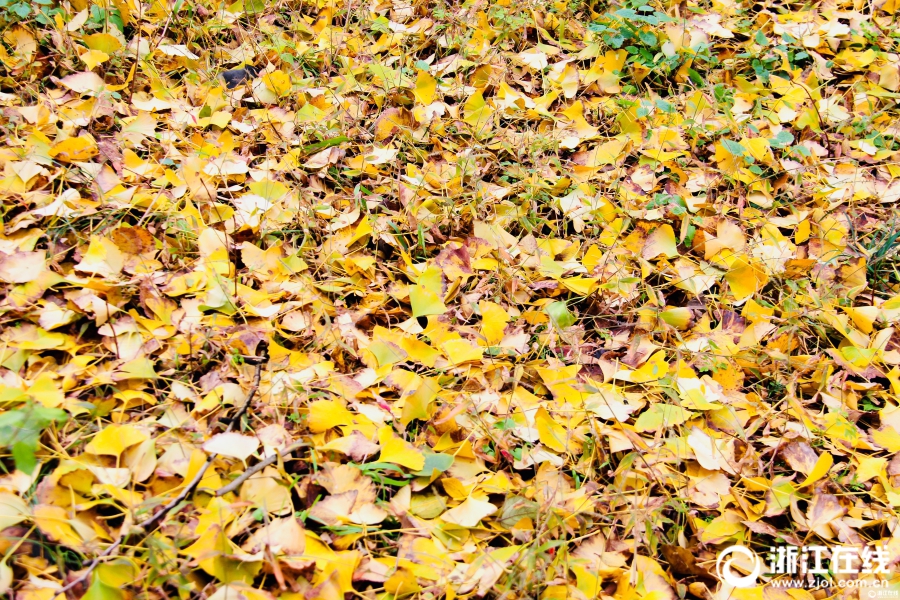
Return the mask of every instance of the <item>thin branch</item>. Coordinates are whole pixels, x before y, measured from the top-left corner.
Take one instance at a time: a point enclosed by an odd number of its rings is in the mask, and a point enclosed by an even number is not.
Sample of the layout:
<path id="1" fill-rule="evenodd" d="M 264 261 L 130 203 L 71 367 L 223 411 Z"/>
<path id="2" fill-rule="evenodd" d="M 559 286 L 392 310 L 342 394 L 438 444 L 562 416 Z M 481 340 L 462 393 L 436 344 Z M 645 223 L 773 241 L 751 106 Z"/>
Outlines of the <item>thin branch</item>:
<path id="1" fill-rule="evenodd" d="M 269 456 L 254 466 L 249 468 L 233 481 L 214 492 L 216 496 L 221 496 L 234 491 L 244 482 L 254 474 L 262 470 L 275 462 L 280 458 L 285 456 L 300 448 L 309 446 L 307 443 L 299 442 L 295 442 L 282 450 Z"/>
<path id="2" fill-rule="evenodd" d="M 169 513 L 195 491 L 202 480 L 211 463 L 217 458 L 218 454 L 212 452 L 194 477 L 175 498 L 136 528 L 141 534 L 145 538 Z M 229 421 L 225 433 L 230 432 L 245 414 L 259 388 L 261 379 L 262 369 L 269 357 L 267 344 L 262 343 L 260 349 L 260 355 L 253 357 L 247 357 L 246 362 L 256 365 L 253 384 L 245 402 Z M 131 534 L 133 530 L 121 533 L 115 542 L 98 555 L 86 565 L 83 573 L 77 578 L 61 588 L 50 599 L 66 593 L 88 579 L 101 560 L 113 554 Z"/>
<path id="3" fill-rule="evenodd" d="M 100 554 L 95 557 L 86 567 L 84 572 L 77 578 L 61 588 L 51 597 L 51 599 L 66 593 L 85 581 L 99 564 L 101 560 L 112 554 L 122 543 L 124 539 L 125 535 L 120 535 L 116 541 Z"/>

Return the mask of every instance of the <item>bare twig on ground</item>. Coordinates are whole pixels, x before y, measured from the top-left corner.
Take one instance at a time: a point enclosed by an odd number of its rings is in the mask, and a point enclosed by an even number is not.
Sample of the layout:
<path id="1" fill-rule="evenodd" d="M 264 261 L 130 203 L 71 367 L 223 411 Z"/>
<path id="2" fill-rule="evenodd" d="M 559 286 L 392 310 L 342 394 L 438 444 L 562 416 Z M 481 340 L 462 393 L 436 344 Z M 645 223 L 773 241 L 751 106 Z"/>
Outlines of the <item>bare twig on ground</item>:
<path id="1" fill-rule="evenodd" d="M 254 474 L 262 470 L 266 467 L 274 463 L 279 458 L 287 455 L 300 448 L 308 446 L 308 443 L 299 442 L 295 442 L 282 450 L 268 457 L 252 467 L 243 472 L 240 476 L 228 484 L 217 490 L 215 496 L 221 496 L 234 491 L 244 482 Z"/>

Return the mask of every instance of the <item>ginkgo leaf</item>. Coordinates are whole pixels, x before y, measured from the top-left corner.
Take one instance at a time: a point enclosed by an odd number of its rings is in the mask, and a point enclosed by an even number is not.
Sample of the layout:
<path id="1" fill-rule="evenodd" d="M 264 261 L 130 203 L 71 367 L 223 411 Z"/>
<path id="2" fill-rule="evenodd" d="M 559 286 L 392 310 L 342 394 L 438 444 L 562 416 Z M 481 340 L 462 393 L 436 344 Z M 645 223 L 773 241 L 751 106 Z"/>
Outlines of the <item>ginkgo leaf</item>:
<path id="1" fill-rule="evenodd" d="M 444 343 L 441 347 L 451 364 L 458 365 L 466 362 L 477 361 L 481 360 L 483 353 L 483 349 L 471 343 L 467 340 L 459 339 L 453 339 Z"/>
<path id="2" fill-rule="evenodd" d="M 89 49 L 99 51 L 109 55 L 113 54 L 122 48 L 122 42 L 112 34 L 100 32 L 82 36 L 81 39 Z"/>
<path id="3" fill-rule="evenodd" d="M 49 151 L 49 155 L 57 160 L 64 162 L 84 161 L 93 157 L 99 153 L 96 143 L 91 135 L 83 135 L 81 136 L 68 138 L 57 143 L 52 146 Z"/>
<path id="4" fill-rule="evenodd" d="M 481 520 L 497 512 L 497 508 L 489 502 L 469 497 L 461 504 L 444 512 L 439 518 L 448 523 L 470 528 L 477 527 Z"/>
<path id="5" fill-rule="evenodd" d="M 697 460 L 703 468 L 710 470 L 718 470 L 720 467 L 720 454 L 713 438 L 709 435 L 696 427 L 693 427 L 687 438 L 687 442 L 693 451 Z"/>
<path id="6" fill-rule="evenodd" d="M 78 56 L 89 70 L 93 70 L 93 69 L 109 60 L 110 56 L 104 52 L 92 49 Z"/>
<path id="7" fill-rule="evenodd" d="M 444 314 L 447 309 L 440 297 L 435 292 L 420 285 L 417 285 L 409 287 L 410 301 L 412 308 L 412 316 L 418 317 Z"/>
<path id="8" fill-rule="evenodd" d="M 829 452 L 825 451 L 819 457 L 814 466 L 805 479 L 799 485 L 801 487 L 812 484 L 819 480 L 827 474 L 834 463 L 834 460 L 832 456 Z"/>
<path id="9" fill-rule="evenodd" d="M 657 380 L 666 375 L 669 369 L 669 365 L 666 361 L 664 351 L 658 351 L 651 356 L 642 366 L 630 374 L 630 381 L 637 383 L 642 383 Z"/>
<path id="10" fill-rule="evenodd" d="M 479 308 L 482 318 L 482 324 L 481 331 L 487 346 L 492 346 L 496 345 L 503 339 L 506 326 L 510 319 L 508 314 L 500 305 L 490 302 L 483 301 L 479 303 Z"/>
<path id="11" fill-rule="evenodd" d="M 469 97 L 463 108 L 465 122 L 472 126 L 476 135 L 482 135 L 490 129 L 493 112 L 493 110 L 487 103 L 481 92 L 476 92 Z"/>
<path id="12" fill-rule="evenodd" d="M 576 321 L 575 317 L 568 308 L 565 302 L 554 302 L 547 305 L 545 309 L 554 324 L 561 329 L 565 329 L 573 325 Z"/>
<path id="13" fill-rule="evenodd" d="M 169 56 L 184 57 L 193 60 L 199 59 L 199 56 L 193 53 L 184 45 L 163 44 L 157 45 L 157 50 Z"/>
<path id="14" fill-rule="evenodd" d="M 106 276 L 110 276 L 118 274 L 122 269 L 124 265 L 124 259 L 122 253 L 112 241 L 105 238 L 95 236 L 91 238 L 90 244 L 82 259 L 75 267 L 77 270 L 97 275 Z"/>
<path id="15" fill-rule="evenodd" d="M 422 105 L 429 105 L 435 100 L 437 85 L 437 80 L 426 71 L 420 70 L 417 74 L 415 88 L 413 92 L 416 99 Z"/>
<path id="16" fill-rule="evenodd" d="M 145 432 L 131 425 L 109 425 L 103 428 L 85 447 L 85 451 L 92 454 L 103 455 L 120 456 L 125 449 L 137 444 L 141 443 L 149 438 Z"/>
<path id="17" fill-rule="evenodd" d="M 420 383 L 415 389 L 412 394 L 405 396 L 401 421 L 404 425 L 408 425 L 412 420 L 418 419 L 427 420 L 430 415 L 430 405 L 436 399 L 440 389 L 440 385 L 437 378 L 422 378 Z"/>
<path id="18" fill-rule="evenodd" d="M 549 65 L 547 54 L 541 50 L 535 49 L 530 49 L 521 52 L 517 55 L 517 59 L 524 64 L 538 71 L 542 70 Z"/>
<path id="19" fill-rule="evenodd" d="M 309 426 L 312 432 L 322 432 L 340 425 L 347 425 L 353 423 L 353 416 L 338 400 L 317 400 L 310 404 L 309 409 Z"/>
<path id="20" fill-rule="evenodd" d="M 747 299 L 765 286 L 769 279 L 767 274 L 760 264 L 749 261 L 744 258 L 738 258 L 731 266 L 730 270 L 726 273 L 725 278 L 737 302 L 741 302 Z"/>
<path id="21" fill-rule="evenodd" d="M 837 497 L 831 494 L 817 494 L 813 498 L 810 504 L 807 516 L 809 524 L 809 528 L 815 531 L 829 524 L 838 519 L 847 512 L 847 509 L 841 505 Z"/>
<path id="22" fill-rule="evenodd" d="M 900 2 L 755 5 L 717 3 L 475 3 L 435 7 L 396 2 L 367 6 L 230 0 L 225 3 L 56 2 L 7 0 L 3 3 L 0 169 L 0 448 L 6 460 L 0 482 L 0 589 L 20 600 L 45 600 L 67 582 L 88 600 L 200 595 L 215 600 L 337 599 L 354 596 L 654 600 L 715 596 L 717 552 L 732 545 L 867 544 L 872 556 L 891 538 L 883 516 L 899 506 L 900 398 L 900 259 L 898 247 L 900 79 L 892 30 Z M 756 571 L 752 557 L 734 553 L 729 564 L 744 576 Z"/>
<path id="23" fill-rule="evenodd" d="M 584 400 L 585 408 L 593 412 L 602 419 L 624 422 L 628 420 L 630 416 L 638 407 L 629 403 L 622 392 L 613 386 L 609 385 L 604 385 L 597 392 L 590 395 Z"/>
<path id="24" fill-rule="evenodd" d="M 205 452 L 245 460 L 255 453 L 259 447 L 260 443 L 258 438 L 233 432 L 216 434 L 205 442 L 202 447 Z"/>
<path id="25" fill-rule="evenodd" d="M 412 471 L 420 471 L 423 467 L 425 463 L 425 457 L 420 451 L 407 442 L 395 435 L 389 427 L 382 427 L 378 432 L 378 438 L 381 451 L 377 461 L 391 463 L 406 467 Z"/>
<path id="26" fill-rule="evenodd" d="M 642 257 L 652 259 L 662 255 L 668 258 L 678 256 L 677 243 L 673 229 L 670 225 L 666 224 L 658 227 L 650 233 L 642 250 Z"/>
<path id="27" fill-rule="evenodd" d="M 22 499 L 15 495 L 7 492 L 0 492 L 0 525 L 5 529 L 27 519 L 31 512 L 29 508 Z"/>
<path id="28" fill-rule="evenodd" d="M 34 280 L 45 270 L 46 260 L 46 256 L 44 252 L 16 252 L 12 254 L 0 257 L 0 280 L 10 283 L 26 283 Z"/>
<path id="29" fill-rule="evenodd" d="M 537 411 L 535 418 L 535 423 L 539 434 L 539 438 L 542 444 L 557 452 L 565 452 L 569 451 L 568 444 L 569 435 L 564 427 L 554 420 L 546 410 L 542 408 Z"/>
<path id="30" fill-rule="evenodd" d="M 13 581 L 13 572 L 11 567 L 7 564 L 7 560 L 5 557 L 0 563 L 0 594 L 5 594 L 11 589 Z"/>
<path id="31" fill-rule="evenodd" d="M 291 81 L 289 76 L 280 70 L 276 70 L 272 72 L 262 75 L 261 78 L 265 86 L 277 96 L 284 96 L 291 90 Z"/>
<path id="32" fill-rule="evenodd" d="M 75 530 L 67 513 L 62 507 L 44 504 L 33 507 L 32 519 L 41 532 L 52 540 L 73 548 L 80 548 L 84 542 Z"/>
<path id="33" fill-rule="evenodd" d="M 102 78 L 98 75 L 90 71 L 69 74 L 60 80 L 60 83 L 69 89 L 80 94 L 91 95 L 98 94 L 105 88 L 105 84 Z"/>
<path id="34" fill-rule="evenodd" d="M 120 227 L 111 232 L 110 237 L 119 249 L 128 254 L 141 254 L 153 250 L 155 246 L 155 240 L 153 236 L 146 228 L 140 227 Z"/>
<path id="35" fill-rule="evenodd" d="M 636 430 L 641 432 L 658 430 L 665 427 L 673 427 L 682 424 L 688 420 L 692 413 L 677 406 L 665 404 L 653 404 L 639 416 L 635 424 Z"/>

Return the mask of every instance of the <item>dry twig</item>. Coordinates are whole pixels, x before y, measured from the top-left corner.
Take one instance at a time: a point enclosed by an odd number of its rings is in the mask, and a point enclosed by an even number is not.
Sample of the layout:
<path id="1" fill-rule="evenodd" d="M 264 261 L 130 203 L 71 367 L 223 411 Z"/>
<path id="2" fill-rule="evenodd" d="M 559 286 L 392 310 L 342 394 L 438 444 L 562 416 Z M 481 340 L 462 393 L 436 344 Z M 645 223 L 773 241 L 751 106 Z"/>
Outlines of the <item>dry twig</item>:
<path id="1" fill-rule="evenodd" d="M 240 476 L 228 484 L 219 489 L 215 493 L 216 496 L 222 496 L 237 489 L 244 482 L 254 474 L 262 470 L 275 462 L 280 458 L 288 455 L 298 449 L 309 445 L 303 442 L 295 442 L 282 450 L 266 458 L 257 464 L 243 472 Z"/>

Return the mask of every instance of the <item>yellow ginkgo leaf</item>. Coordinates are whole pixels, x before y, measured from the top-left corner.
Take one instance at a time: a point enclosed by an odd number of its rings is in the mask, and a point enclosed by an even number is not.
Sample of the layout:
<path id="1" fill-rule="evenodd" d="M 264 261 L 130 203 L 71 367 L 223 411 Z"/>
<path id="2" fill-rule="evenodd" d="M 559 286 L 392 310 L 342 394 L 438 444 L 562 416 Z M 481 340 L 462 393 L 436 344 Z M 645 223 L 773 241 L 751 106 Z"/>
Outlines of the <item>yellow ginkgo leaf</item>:
<path id="1" fill-rule="evenodd" d="M 34 508 L 32 517 L 39 530 L 52 540 L 69 547 L 78 548 L 83 544 L 82 538 L 76 532 L 72 525 L 67 512 L 64 508 L 53 505 L 41 504 Z"/>
<path id="2" fill-rule="evenodd" d="M 262 74 L 261 78 L 266 88 L 272 92 L 277 96 L 285 96 L 291 89 L 291 81 L 289 76 L 280 70 L 276 70 L 270 73 Z"/>
<path id="3" fill-rule="evenodd" d="M 416 419 L 428 420 L 429 416 L 429 406 L 437 397 L 440 387 L 437 376 L 432 378 L 419 378 L 413 392 L 409 395 L 404 397 L 404 402 L 401 422 L 405 425 Z"/>
<path id="4" fill-rule="evenodd" d="M 715 153 L 714 158 L 720 170 L 727 175 L 734 175 L 743 165 L 743 156 L 730 150 L 721 142 L 716 142 L 715 147 Z"/>
<path id="5" fill-rule="evenodd" d="M 476 135 L 482 134 L 490 130 L 491 126 L 491 119 L 493 114 L 493 110 L 486 102 L 481 92 L 477 92 L 469 97 L 465 104 L 463 109 L 465 122 L 472 126 Z"/>
<path id="6" fill-rule="evenodd" d="M 432 315 L 440 315 L 445 313 L 447 309 L 440 297 L 431 290 L 420 284 L 409 287 L 410 302 L 412 309 L 412 316 L 416 317 Z"/>
<path id="7" fill-rule="evenodd" d="M 89 35 L 84 35 L 81 39 L 89 49 L 99 51 L 104 53 L 110 55 L 122 48 L 122 43 L 114 36 L 108 33 L 96 33 Z"/>
<path id="8" fill-rule="evenodd" d="M 833 456 L 825 450 L 818 458 L 813 468 L 804 481 L 800 483 L 800 487 L 810 485 L 821 479 L 829 472 L 834 463 Z"/>
<path id="9" fill-rule="evenodd" d="M 647 238 L 641 253 L 644 258 L 649 259 L 654 259 L 661 255 L 670 258 L 678 256 L 677 246 L 677 242 L 672 225 L 664 224 L 654 229 Z"/>
<path id="10" fill-rule="evenodd" d="M 97 145 L 93 137 L 88 134 L 84 134 L 77 137 L 71 137 L 56 143 L 49 149 L 49 156 L 59 161 L 63 162 L 84 161 L 94 157 L 99 153 Z"/>
<path id="11" fill-rule="evenodd" d="M 738 389 L 743 382 L 744 378 L 744 373 L 742 369 L 728 360 L 724 365 L 720 365 L 712 374 L 712 379 L 721 385 L 726 392 Z"/>
<path id="12" fill-rule="evenodd" d="M 761 264 L 752 262 L 743 256 L 738 258 L 732 263 L 731 268 L 725 276 L 726 279 L 735 298 L 736 302 L 740 303 L 747 299 L 765 286 L 769 279 Z"/>
<path id="13" fill-rule="evenodd" d="M 669 366 L 665 359 L 665 351 L 658 351 L 649 358 L 641 367 L 630 374 L 630 380 L 634 383 L 641 383 L 658 380 L 667 374 Z"/>
<path id="14" fill-rule="evenodd" d="M 594 277 L 590 278 L 586 277 L 570 277 L 559 280 L 565 287 L 565 288 L 579 296 L 589 296 L 596 289 L 599 279 Z"/>
<path id="15" fill-rule="evenodd" d="M 124 257 L 121 251 L 111 240 L 92 235 L 89 246 L 82 259 L 75 267 L 79 271 L 102 276 L 109 276 L 118 274 L 124 266 Z"/>
<path id="16" fill-rule="evenodd" d="M 870 334 L 873 330 L 874 324 L 881 312 L 880 307 L 870 306 L 861 306 L 859 307 L 843 307 L 846 312 L 853 322 L 863 333 Z"/>
<path id="17" fill-rule="evenodd" d="M 97 455 L 109 455 L 118 457 L 127 448 L 147 440 L 149 436 L 143 431 L 132 425 L 127 424 L 123 425 L 110 424 L 101 429 L 97 434 L 85 447 L 86 452 Z"/>
<path id="18" fill-rule="evenodd" d="M 433 102 L 436 94 L 437 84 L 436 80 L 428 71 L 420 70 L 417 75 L 415 88 L 413 92 L 417 102 L 427 106 Z"/>
<path id="19" fill-rule="evenodd" d="M 741 141 L 741 145 L 745 147 L 750 155 L 756 160 L 763 163 L 770 163 L 772 160 L 772 153 L 768 139 L 761 137 L 756 137 L 754 138 L 746 138 Z"/>
<path id="20" fill-rule="evenodd" d="M 0 563 L 0 594 L 6 594 L 11 589 L 13 581 L 13 572 L 11 567 L 7 563 L 7 559 L 3 559 Z"/>
<path id="21" fill-rule="evenodd" d="M 320 433 L 341 425 L 350 425 L 353 421 L 353 414 L 348 411 L 340 401 L 334 400 L 316 400 L 309 405 L 309 416 L 308 425 L 311 432 Z"/>
<path id="22" fill-rule="evenodd" d="M 568 451 L 568 446 L 567 441 L 569 436 L 565 428 L 553 419 L 553 418 L 546 409 L 541 408 L 536 412 L 535 421 L 541 443 L 553 450 L 561 453 Z"/>
<path id="23" fill-rule="evenodd" d="M 30 512 L 30 508 L 22 499 L 15 495 L 7 492 L 0 492 L 0 527 L 5 529 L 14 525 L 28 518 Z"/>
<path id="24" fill-rule="evenodd" d="M 199 567 L 208 574 L 227 584 L 235 581 L 252 582 L 256 574 L 262 567 L 261 559 L 255 561 L 253 556 L 242 552 L 225 534 L 222 530 L 221 525 L 217 524 L 202 532 L 194 543 L 180 551 L 196 560 Z"/>
<path id="25" fill-rule="evenodd" d="M 412 471 L 421 471 L 425 464 L 425 458 L 421 451 L 399 437 L 395 434 L 390 426 L 386 426 L 378 429 L 378 438 L 381 449 L 378 462 L 385 462 L 395 464 L 406 467 Z"/>
<path id="26" fill-rule="evenodd" d="M 110 56 L 104 52 L 92 49 L 79 56 L 79 57 L 85 64 L 89 70 L 92 70 L 99 65 L 109 60 Z"/>
<path id="27" fill-rule="evenodd" d="M 448 359 L 452 364 L 456 365 L 472 361 L 480 361 L 483 355 L 483 349 L 464 339 L 453 339 L 444 343 L 441 347 Z"/>
<path id="28" fill-rule="evenodd" d="M 53 408 L 61 406 L 65 400 L 65 395 L 62 388 L 56 381 L 56 375 L 50 372 L 44 372 L 36 378 L 34 382 L 29 388 L 27 392 L 28 394 L 43 405 L 47 407 Z"/>
<path id="29" fill-rule="evenodd" d="M 470 497 L 461 504 L 443 513 L 440 517 L 442 521 L 464 527 L 476 527 L 482 519 L 496 512 L 497 508 L 489 502 Z"/>
<path id="30" fill-rule="evenodd" d="M 746 531 L 746 527 L 741 523 L 741 518 L 735 511 L 728 511 L 708 523 L 703 523 L 703 527 L 699 528 L 700 534 L 700 538 L 704 543 L 717 544 L 729 538 L 737 536 Z"/>
<path id="31" fill-rule="evenodd" d="M 888 462 L 887 458 L 877 457 L 870 457 L 858 456 L 859 464 L 855 476 L 857 481 L 861 483 L 865 482 L 877 476 L 883 476 L 885 468 Z"/>
<path id="32" fill-rule="evenodd" d="M 669 325 L 678 329 L 686 329 L 690 323 L 692 316 L 691 310 L 686 307 L 671 307 L 664 310 L 659 313 L 659 318 Z"/>
<path id="33" fill-rule="evenodd" d="M 505 328 L 510 319 L 509 315 L 502 307 L 495 303 L 486 301 L 481 301 L 478 306 L 482 316 L 482 322 L 481 331 L 487 346 L 496 346 L 503 338 Z"/>

